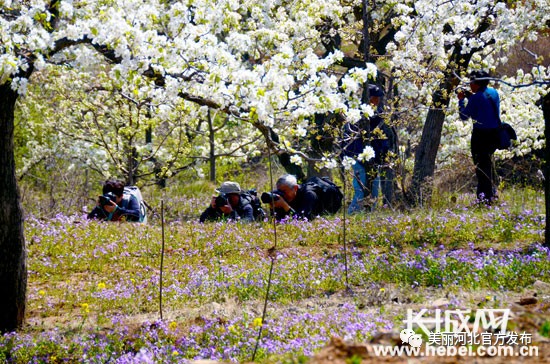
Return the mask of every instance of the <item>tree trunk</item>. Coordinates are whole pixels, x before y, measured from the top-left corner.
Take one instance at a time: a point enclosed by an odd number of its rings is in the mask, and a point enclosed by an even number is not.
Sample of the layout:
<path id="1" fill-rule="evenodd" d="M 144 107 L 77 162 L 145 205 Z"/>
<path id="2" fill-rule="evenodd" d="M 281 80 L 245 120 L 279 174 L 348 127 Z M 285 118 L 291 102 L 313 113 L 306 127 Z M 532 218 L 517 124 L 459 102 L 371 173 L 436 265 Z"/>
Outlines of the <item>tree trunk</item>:
<path id="1" fill-rule="evenodd" d="M 136 149 L 133 145 L 133 137 L 129 139 L 129 147 L 127 153 L 127 167 L 128 173 L 125 179 L 126 185 L 135 185 L 137 181 L 138 169 L 139 165 L 138 158 L 138 154 Z"/>
<path id="2" fill-rule="evenodd" d="M 448 106 L 450 102 L 450 95 L 453 95 L 453 89 L 458 82 L 453 75 L 467 68 L 471 58 L 471 54 L 463 55 L 460 54 L 460 48 L 456 48 L 451 58 L 453 60 L 461 60 L 458 62 L 451 62 L 451 64 L 460 64 L 461 66 L 457 71 L 449 69 L 443 81 L 433 95 L 433 105 L 428 112 L 423 128 L 420 142 L 416 150 L 412 184 L 409 199 L 413 204 L 420 204 L 431 197 L 432 184 L 430 180 L 434 174 L 437 154 L 441 139 L 443 125 L 445 118 L 445 110 Z"/>
<path id="3" fill-rule="evenodd" d="M 472 56 L 476 50 L 474 50 L 467 54 L 462 54 L 460 45 L 455 45 L 454 51 L 450 57 L 449 65 L 444 78 L 435 92 L 432 97 L 434 106 L 430 108 L 424 125 L 420 142 L 416 150 L 412 184 L 408 198 L 412 204 L 416 204 L 421 203 L 431 197 L 431 183 L 430 178 L 434 176 L 437 153 L 440 143 L 445 114 L 444 110 L 448 107 L 450 100 L 450 95 L 453 95 L 453 88 L 457 85 L 458 81 L 454 75 L 458 74 L 467 69 Z"/>
<path id="4" fill-rule="evenodd" d="M 428 113 L 423 129 L 420 142 L 416 150 L 412 184 L 411 189 L 412 196 L 414 204 L 421 203 L 431 196 L 431 184 L 429 180 L 434 175 L 437 152 L 440 144 L 443 124 L 445 117 L 444 112 L 440 109 L 431 108 Z"/>
<path id="5" fill-rule="evenodd" d="M 27 280 L 26 257 L 23 224 L 23 217 L 16 180 L 14 153 L 14 109 L 18 94 L 12 90 L 9 82 L 0 86 L 0 288 L 2 292 L 2 299 L 0 299 L 0 333 L 13 331 L 22 326 L 24 319 L 26 300 L 26 290 Z"/>
<path id="6" fill-rule="evenodd" d="M 368 0 L 363 0 L 363 8 L 362 19 L 363 23 L 362 34 L 363 38 L 362 39 L 362 48 L 363 58 L 364 62 L 370 62 L 370 53 L 371 39 L 370 35 L 369 26 L 372 23 L 370 17 L 368 5 Z M 365 100 L 362 101 L 365 102 Z M 367 82 L 368 84 L 368 79 Z"/>
<path id="7" fill-rule="evenodd" d="M 545 125 L 545 146 L 544 157 L 545 155 L 544 171 L 545 181 L 544 179 L 545 193 L 545 214 L 546 218 L 545 235 L 545 239 L 544 246 L 550 248 L 550 221 L 549 217 L 550 205 L 550 92 L 543 97 L 542 102 L 542 108 L 544 117 Z"/>

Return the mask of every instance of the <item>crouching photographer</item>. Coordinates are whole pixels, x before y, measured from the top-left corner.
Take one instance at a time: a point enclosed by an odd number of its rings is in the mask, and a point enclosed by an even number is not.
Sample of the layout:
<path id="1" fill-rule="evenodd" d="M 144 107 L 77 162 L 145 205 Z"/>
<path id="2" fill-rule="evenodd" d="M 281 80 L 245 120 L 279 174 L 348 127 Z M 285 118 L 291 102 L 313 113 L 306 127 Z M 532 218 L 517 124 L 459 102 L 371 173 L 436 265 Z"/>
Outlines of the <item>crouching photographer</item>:
<path id="1" fill-rule="evenodd" d="M 125 196 L 124 189 L 125 186 L 123 182 L 118 180 L 109 180 L 104 183 L 102 190 L 102 194 L 98 199 L 96 207 L 87 215 L 88 219 L 95 219 L 109 221 L 131 221 L 135 222 L 140 221 L 140 205 L 138 200 Z"/>
<path id="2" fill-rule="evenodd" d="M 201 214 L 199 221 L 202 223 L 206 221 L 213 221 L 228 220 L 250 222 L 254 221 L 254 212 L 253 207 L 247 199 L 243 198 L 244 191 L 243 191 L 238 183 L 229 181 L 224 183 L 215 191 L 219 194 L 217 196 L 213 196 L 209 207 Z"/>
<path id="3" fill-rule="evenodd" d="M 280 220 L 288 216 L 296 216 L 299 218 L 305 218 L 310 220 L 321 214 L 323 210 L 317 194 L 310 184 L 299 185 L 295 176 L 287 174 L 279 178 L 276 184 L 276 190 L 271 192 L 264 192 L 261 196 L 262 202 L 270 205 L 275 214 L 276 219 Z"/>

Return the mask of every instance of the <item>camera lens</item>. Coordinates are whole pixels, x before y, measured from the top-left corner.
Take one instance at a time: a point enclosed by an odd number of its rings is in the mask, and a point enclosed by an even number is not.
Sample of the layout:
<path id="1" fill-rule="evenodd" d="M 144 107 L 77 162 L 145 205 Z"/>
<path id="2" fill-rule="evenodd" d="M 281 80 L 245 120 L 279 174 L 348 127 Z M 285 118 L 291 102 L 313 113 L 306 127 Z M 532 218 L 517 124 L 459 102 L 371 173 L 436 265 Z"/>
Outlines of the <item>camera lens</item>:
<path id="1" fill-rule="evenodd" d="M 223 194 L 216 197 L 215 202 L 216 207 L 226 206 L 228 203 L 227 197 Z"/>
<path id="2" fill-rule="evenodd" d="M 110 201 L 112 201 L 116 203 L 116 196 L 113 192 L 109 192 L 99 197 L 100 202 L 102 206 L 104 206 L 110 204 Z"/>
<path id="3" fill-rule="evenodd" d="M 261 201 L 264 203 L 270 203 L 273 201 L 278 201 L 279 199 L 279 194 L 275 192 L 263 192 L 261 196 Z"/>

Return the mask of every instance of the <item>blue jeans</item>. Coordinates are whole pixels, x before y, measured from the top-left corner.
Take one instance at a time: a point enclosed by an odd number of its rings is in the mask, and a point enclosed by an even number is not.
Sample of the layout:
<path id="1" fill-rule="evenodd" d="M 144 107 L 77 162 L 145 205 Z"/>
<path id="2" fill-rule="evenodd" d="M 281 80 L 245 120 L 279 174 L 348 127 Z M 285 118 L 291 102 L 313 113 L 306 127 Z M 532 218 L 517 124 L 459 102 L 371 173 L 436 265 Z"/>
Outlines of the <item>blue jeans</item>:
<path id="1" fill-rule="evenodd" d="M 348 208 L 348 213 L 351 214 L 365 210 L 361 201 L 365 198 L 365 191 L 364 189 L 367 185 L 366 171 L 364 166 L 358 162 L 357 162 L 352 166 L 354 175 L 353 181 L 354 195 L 352 200 Z"/>

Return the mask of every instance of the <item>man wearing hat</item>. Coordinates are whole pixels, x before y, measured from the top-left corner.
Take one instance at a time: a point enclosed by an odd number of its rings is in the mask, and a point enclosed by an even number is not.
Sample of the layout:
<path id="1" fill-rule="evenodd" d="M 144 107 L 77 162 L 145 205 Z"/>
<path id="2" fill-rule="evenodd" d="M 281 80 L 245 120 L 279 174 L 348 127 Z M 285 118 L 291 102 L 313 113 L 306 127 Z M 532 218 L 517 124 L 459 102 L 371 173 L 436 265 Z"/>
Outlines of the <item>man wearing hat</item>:
<path id="1" fill-rule="evenodd" d="M 228 181 L 221 184 L 221 185 L 216 191 L 219 196 L 213 196 L 210 205 L 200 216 L 200 222 L 211 221 L 225 220 L 244 221 L 249 222 L 254 221 L 253 208 L 249 201 L 242 198 L 243 191 L 237 182 Z"/>
<path id="2" fill-rule="evenodd" d="M 490 203 L 496 196 L 496 184 L 497 177 L 494 169 L 492 157 L 497 148 L 498 136 L 498 129 L 500 125 L 500 100 L 498 92 L 494 88 L 488 87 L 489 81 L 489 74 L 484 71 L 473 71 L 470 75 L 470 85 L 471 93 L 460 90 L 457 94 L 459 101 L 459 107 L 460 117 L 462 120 L 473 119 L 473 128 L 471 138 L 471 151 L 478 183 L 477 188 L 477 197 L 480 202 Z"/>

